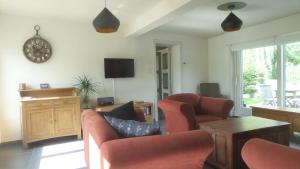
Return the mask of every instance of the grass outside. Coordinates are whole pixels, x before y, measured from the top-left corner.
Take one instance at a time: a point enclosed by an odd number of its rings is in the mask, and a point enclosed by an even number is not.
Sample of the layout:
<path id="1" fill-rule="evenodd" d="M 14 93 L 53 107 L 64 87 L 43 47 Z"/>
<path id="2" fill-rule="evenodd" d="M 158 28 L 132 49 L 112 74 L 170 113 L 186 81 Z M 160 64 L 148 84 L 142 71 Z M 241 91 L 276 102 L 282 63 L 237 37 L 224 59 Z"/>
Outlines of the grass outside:
<path id="1" fill-rule="evenodd" d="M 247 107 L 254 105 L 261 105 L 263 102 L 264 101 L 260 98 L 256 98 L 258 97 L 254 98 L 249 98 L 251 97 L 247 98 L 244 97 L 243 99 L 244 103 Z"/>

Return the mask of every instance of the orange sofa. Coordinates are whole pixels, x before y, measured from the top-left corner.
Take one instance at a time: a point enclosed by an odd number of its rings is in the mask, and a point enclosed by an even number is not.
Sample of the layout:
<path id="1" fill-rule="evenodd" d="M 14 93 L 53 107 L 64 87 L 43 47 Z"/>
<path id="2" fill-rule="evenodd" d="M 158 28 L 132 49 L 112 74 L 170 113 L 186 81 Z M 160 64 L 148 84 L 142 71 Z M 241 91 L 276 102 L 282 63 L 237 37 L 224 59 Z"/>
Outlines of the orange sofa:
<path id="1" fill-rule="evenodd" d="M 295 149 L 290 148 L 286 146 L 275 143 L 261 139 L 252 139 L 248 141 L 247 141 L 243 147 L 242 150 L 242 157 L 247 165 L 250 169 L 293 169 L 300 168 L 300 151 Z"/>
<path id="2" fill-rule="evenodd" d="M 192 131 L 168 135 L 158 135 L 141 137 L 127 138 L 120 138 L 115 131 L 105 120 L 105 119 L 96 112 L 92 110 L 85 110 L 82 114 L 82 119 L 83 133 L 85 158 L 88 169 L 154 169 L 152 168 L 161 169 L 201 169 L 203 166 L 206 159 L 213 149 L 213 141 L 211 137 L 207 132 L 201 131 Z M 140 121 L 145 121 L 142 112 L 136 109 Z"/>
<path id="3" fill-rule="evenodd" d="M 198 123 L 218 120 L 225 119 L 229 116 L 229 113 L 232 108 L 234 104 L 232 100 L 225 99 L 221 98 L 217 98 L 200 96 L 196 94 L 188 93 L 178 94 L 172 95 L 163 100 L 159 101 L 158 105 L 162 110 L 165 116 L 166 131 L 170 133 L 186 131 L 191 130 L 198 129 Z"/>

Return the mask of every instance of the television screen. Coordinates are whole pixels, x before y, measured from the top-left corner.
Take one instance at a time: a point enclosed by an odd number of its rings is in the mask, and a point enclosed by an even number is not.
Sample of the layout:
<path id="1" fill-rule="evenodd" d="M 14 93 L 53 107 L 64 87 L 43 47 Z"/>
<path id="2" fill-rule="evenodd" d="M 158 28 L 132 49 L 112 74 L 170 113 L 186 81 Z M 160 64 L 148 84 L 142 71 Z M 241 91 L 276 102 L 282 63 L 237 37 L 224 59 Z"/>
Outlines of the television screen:
<path id="1" fill-rule="evenodd" d="M 105 78 L 119 78 L 130 77 L 134 77 L 134 59 L 126 59 L 108 58 L 104 58 L 105 76 Z"/>

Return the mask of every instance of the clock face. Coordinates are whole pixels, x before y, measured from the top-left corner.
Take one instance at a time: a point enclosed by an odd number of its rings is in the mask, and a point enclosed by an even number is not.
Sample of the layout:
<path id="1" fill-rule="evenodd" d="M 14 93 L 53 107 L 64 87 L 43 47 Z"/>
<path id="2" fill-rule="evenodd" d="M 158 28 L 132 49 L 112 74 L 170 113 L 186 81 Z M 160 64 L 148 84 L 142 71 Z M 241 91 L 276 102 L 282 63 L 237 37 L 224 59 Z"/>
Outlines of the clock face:
<path id="1" fill-rule="evenodd" d="M 52 53 L 51 46 L 47 41 L 38 36 L 29 39 L 26 41 L 23 47 L 23 51 L 26 58 L 35 63 L 41 63 L 45 62 L 49 59 L 50 59 Z"/>

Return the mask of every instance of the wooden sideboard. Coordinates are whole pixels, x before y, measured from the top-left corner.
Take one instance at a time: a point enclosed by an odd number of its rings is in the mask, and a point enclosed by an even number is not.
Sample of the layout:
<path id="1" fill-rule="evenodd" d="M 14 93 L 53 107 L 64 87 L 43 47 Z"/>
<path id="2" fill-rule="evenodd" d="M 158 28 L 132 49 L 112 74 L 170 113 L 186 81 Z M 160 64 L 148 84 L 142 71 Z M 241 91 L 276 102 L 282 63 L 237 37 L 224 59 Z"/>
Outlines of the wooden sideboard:
<path id="1" fill-rule="evenodd" d="M 279 107 L 263 106 L 255 107 L 257 106 L 252 106 L 252 115 L 254 116 L 261 117 L 265 118 L 270 119 L 291 123 L 290 128 L 290 132 L 292 132 L 296 131 L 300 132 L 300 109 L 294 108 Z"/>
<path id="2" fill-rule="evenodd" d="M 21 102 L 21 110 L 22 132 L 22 137 L 23 147 L 26 148 L 29 143 L 46 139 L 64 136 L 77 135 L 78 138 L 81 138 L 80 110 L 80 97 L 76 95 L 76 91 L 72 88 L 53 88 L 49 89 L 42 89 L 20 90 Z"/>

